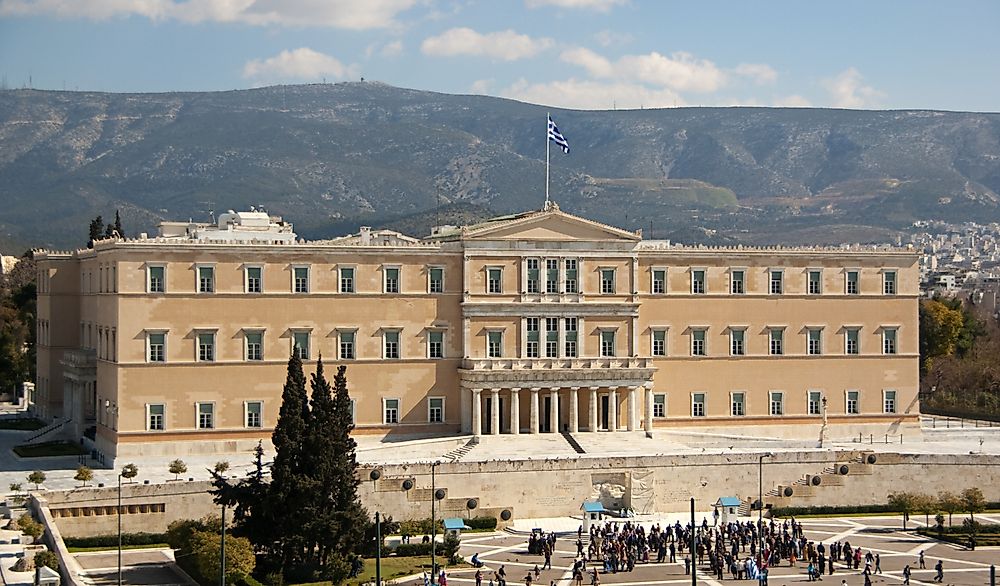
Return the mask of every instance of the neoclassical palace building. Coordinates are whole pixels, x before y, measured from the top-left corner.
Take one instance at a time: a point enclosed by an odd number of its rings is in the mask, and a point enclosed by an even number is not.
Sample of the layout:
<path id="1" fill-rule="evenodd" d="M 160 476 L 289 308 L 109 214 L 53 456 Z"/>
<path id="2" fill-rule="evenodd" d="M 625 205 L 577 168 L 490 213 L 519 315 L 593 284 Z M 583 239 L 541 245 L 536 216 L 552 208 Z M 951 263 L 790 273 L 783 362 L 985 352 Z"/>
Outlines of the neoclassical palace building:
<path id="1" fill-rule="evenodd" d="M 87 438 L 104 458 L 238 451 L 269 437 L 276 420 L 289 354 L 301 356 L 309 373 L 320 356 L 328 363 L 346 364 L 358 433 L 428 436 L 644 431 L 651 436 L 660 428 L 784 438 L 817 438 L 822 426 L 831 437 L 894 433 L 918 423 L 918 258 L 913 251 L 878 248 L 723 248 L 680 246 L 571 215 L 550 204 L 545 209 L 501 217 L 468 227 L 440 226 L 424 239 L 362 228 L 359 234 L 326 241 L 298 241 L 290 225 L 261 212 L 228 212 L 212 223 L 163 222 L 156 237 L 98 240 L 93 248 L 68 252 L 38 251 L 38 378 L 32 400 L 36 414 L 58 421 L 62 434 Z"/>

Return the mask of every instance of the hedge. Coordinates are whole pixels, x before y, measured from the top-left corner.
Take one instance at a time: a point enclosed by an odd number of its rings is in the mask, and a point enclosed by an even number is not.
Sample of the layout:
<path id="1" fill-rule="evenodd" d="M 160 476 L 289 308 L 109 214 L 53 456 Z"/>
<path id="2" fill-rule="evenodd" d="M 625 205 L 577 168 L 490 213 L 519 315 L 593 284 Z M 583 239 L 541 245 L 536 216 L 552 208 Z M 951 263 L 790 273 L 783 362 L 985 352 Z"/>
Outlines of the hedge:
<path id="1" fill-rule="evenodd" d="M 115 533 L 114 535 L 104 535 L 89 537 L 65 538 L 64 542 L 67 547 L 74 548 L 118 547 L 118 537 Z M 122 533 L 122 546 L 150 545 L 167 543 L 166 533 Z"/>
<path id="2" fill-rule="evenodd" d="M 770 509 L 772 517 L 790 517 L 806 515 L 843 515 L 873 513 L 900 514 L 899 511 L 887 504 L 878 504 L 876 505 L 840 506 L 810 506 L 774 507 Z M 911 516 L 915 514 L 911 512 Z"/>
<path id="3" fill-rule="evenodd" d="M 918 528 L 918 533 L 936 538 L 939 534 L 948 535 L 968 535 L 968 528 L 963 525 L 956 525 L 950 527 L 946 526 L 939 531 L 937 526 Z M 1000 534 L 1000 525 L 996 524 L 984 524 L 977 522 L 976 535 L 987 534 Z"/>
<path id="4" fill-rule="evenodd" d="M 396 555 L 402 557 L 426 556 L 431 554 L 431 542 L 424 543 L 420 542 L 420 543 L 399 544 L 395 550 Z M 440 552 L 441 546 L 439 543 L 438 549 Z"/>
<path id="5" fill-rule="evenodd" d="M 497 519 L 493 517 L 477 517 L 465 521 L 465 524 L 473 530 L 495 530 L 497 526 Z"/>

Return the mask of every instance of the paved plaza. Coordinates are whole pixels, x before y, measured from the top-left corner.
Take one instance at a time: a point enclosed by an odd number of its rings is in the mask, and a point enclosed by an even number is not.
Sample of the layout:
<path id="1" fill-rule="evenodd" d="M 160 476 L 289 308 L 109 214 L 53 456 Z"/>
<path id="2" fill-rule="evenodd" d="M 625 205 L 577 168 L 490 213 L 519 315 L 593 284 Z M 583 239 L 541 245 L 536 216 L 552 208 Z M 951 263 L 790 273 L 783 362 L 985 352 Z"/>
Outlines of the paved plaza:
<path id="1" fill-rule="evenodd" d="M 123 573 L 122 584 L 133 586 L 197 586 L 175 567 L 172 550 L 156 549 L 124 550 L 122 555 Z M 117 584 L 117 551 L 102 551 L 98 552 L 78 553 L 73 555 L 82 568 L 81 576 L 86 583 L 96 586 Z"/>

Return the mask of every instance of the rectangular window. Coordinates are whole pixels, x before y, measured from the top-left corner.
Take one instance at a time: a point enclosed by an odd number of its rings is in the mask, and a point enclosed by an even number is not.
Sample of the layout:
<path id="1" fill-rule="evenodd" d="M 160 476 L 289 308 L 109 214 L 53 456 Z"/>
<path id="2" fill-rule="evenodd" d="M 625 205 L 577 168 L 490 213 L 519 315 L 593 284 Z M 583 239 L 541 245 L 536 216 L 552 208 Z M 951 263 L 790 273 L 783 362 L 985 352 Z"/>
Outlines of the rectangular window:
<path id="1" fill-rule="evenodd" d="M 889 414 L 896 413 L 896 390 L 884 390 L 883 393 L 883 412 Z"/>
<path id="2" fill-rule="evenodd" d="M 559 259 L 546 259 L 546 294 L 559 294 Z"/>
<path id="3" fill-rule="evenodd" d="M 355 269 L 351 267 L 343 267 L 339 269 L 339 293 L 355 293 Z"/>
<path id="4" fill-rule="evenodd" d="M 526 262 L 527 273 L 526 278 L 526 292 L 530 294 L 535 294 L 540 293 L 540 272 L 539 267 L 540 261 L 536 258 L 528 258 Z"/>
<path id="5" fill-rule="evenodd" d="M 745 294 L 746 290 L 745 281 L 745 270 L 733 270 L 731 273 L 731 293 L 740 295 Z"/>
<path id="6" fill-rule="evenodd" d="M 147 430 L 152 431 L 163 431 L 165 428 L 165 405 L 161 404 L 149 404 L 147 407 Z"/>
<path id="7" fill-rule="evenodd" d="M 692 393 L 692 417 L 703 417 L 706 415 L 705 398 L 705 393 Z"/>
<path id="8" fill-rule="evenodd" d="M 338 335 L 339 341 L 339 358 L 342 360 L 351 360 L 355 359 L 355 331 L 340 331 Z"/>
<path id="9" fill-rule="evenodd" d="M 246 348 L 246 361 L 263 361 L 263 356 L 262 350 L 263 342 L 263 332 L 245 332 Z"/>
<path id="10" fill-rule="evenodd" d="M 653 394 L 653 418 L 665 418 L 666 398 L 665 394 L 658 394 Z"/>
<path id="11" fill-rule="evenodd" d="M 147 333 L 148 357 L 148 362 L 165 362 L 165 333 Z"/>
<path id="12" fill-rule="evenodd" d="M 214 292 L 214 267 L 207 267 L 203 266 L 197 268 L 198 276 L 198 293 L 210 293 Z"/>
<path id="13" fill-rule="evenodd" d="M 197 403 L 197 423 L 198 429 L 214 429 L 214 403 Z"/>
<path id="14" fill-rule="evenodd" d="M 886 295 L 896 295 L 897 291 L 897 273 L 894 271 L 887 271 L 883 273 L 883 293 Z"/>
<path id="15" fill-rule="evenodd" d="M 784 414 L 783 403 L 783 392 L 776 392 L 772 391 L 770 394 L 770 415 L 775 416 L 779 416 Z"/>
<path id="16" fill-rule="evenodd" d="M 309 267 L 293 267 L 293 292 L 303 294 L 309 292 Z"/>
<path id="17" fill-rule="evenodd" d="M 783 294 L 783 272 L 779 270 L 770 271 L 770 285 L 769 290 L 770 294 L 775 295 Z"/>
<path id="18" fill-rule="evenodd" d="M 384 353 L 383 358 L 388 359 L 399 359 L 400 355 L 400 350 L 399 346 L 400 340 L 400 332 L 397 330 L 388 330 L 383 332 L 383 341 Z"/>
<path id="19" fill-rule="evenodd" d="M 444 423 L 444 398 L 440 397 L 430 397 L 428 400 L 428 423 Z"/>
<path id="20" fill-rule="evenodd" d="M 856 328 L 850 328 L 845 330 L 845 353 L 849 355 L 856 355 L 860 353 L 859 340 L 859 330 Z"/>
<path id="21" fill-rule="evenodd" d="M 822 290 L 822 272 L 817 270 L 813 270 L 808 272 L 808 294 L 821 294 Z"/>
<path id="22" fill-rule="evenodd" d="M 165 266 L 150 266 L 148 269 L 148 293 L 161 293 L 165 292 Z"/>
<path id="23" fill-rule="evenodd" d="M 859 414 L 859 391 L 854 390 L 854 391 L 849 390 L 846 394 L 846 414 Z"/>
<path id="24" fill-rule="evenodd" d="M 741 356 L 745 355 L 745 329 L 730 329 L 731 345 L 731 356 Z"/>
<path id="25" fill-rule="evenodd" d="M 575 294 L 579 292 L 578 287 L 578 261 L 575 259 L 566 259 L 564 262 L 565 293 L 571 294 Z"/>
<path id="26" fill-rule="evenodd" d="M 701 329 L 696 329 L 691 331 L 691 356 L 707 356 L 706 339 L 706 331 Z"/>
<path id="27" fill-rule="evenodd" d="M 666 356 L 666 330 L 660 329 L 656 329 L 652 331 L 651 356 Z"/>
<path id="28" fill-rule="evenodd" d="M 540 323 L 540 318 L 534 317 L 528 317 L 526 320 L 526 333 L 527 337 L 526 352 L 526 356 L 529 358 L 539 358 L 539 353 L 540 335 L 539 331 Z"/>
<path id="29" fill-rule="evenodd" d="M 578 352 L 577 337 L 578 322 L 576 317 L 568 317 L 564 319 L 564 330 L 565 352 L 565 357 L 577 357 Z"/>
<path id="30" fill-rule="evenodd" d="M 615 357 L 615 336 L 616 332 L 612 330 L 602 330 L 600 333 L 600 357 Z"/>
<path id="31" fill-rule="evenodd" d="M 822 393 L 819 391 L 808 391 L 807 402 L 807 411 L 809 415 L 822 415 Z"/>
<path id="32" fill-rule="evenodd" d="M 262 293 L 262 267 L 246 267 L 245 272 L 245 281 L 246 293 Z"/>
<path id="33" fill-rule="evenodd" d="M 601 294 L 615 294 L 615 269 L 601 269 L 600 273 L 601 275 Z"/>
<path id="34" fill-rule="evenodd" d="M 883 354 L 891 355 L 897 353 L 897 330 L 894 328 L 883 328 Z"/>
<path id="35" fill-rule="evenodd" d="M 783 329 L 779 328 L 773 328 L 769 330 L 769 355 L 783 355 Z"/>
<path id="36" fill-rule="evenodd" d="M 399 293 L 399 284 L 400 268 L 386 268 L 384 271 L 384 292 L 390 294 Z"/>
<path id="37" fill-rule="evenodd" d="M 444 269 L 439 267 L 433 267 L 429 269 L 429 283 L 428 288 L 430 293 L 443 293 L 443 284 L 444 282 L 443 277 Z"/>
<path id="38" fill-rule="evenodd" d="M 859 278 L 859 271 L 855 270 L 846 272 L 846 295 L 857 295 L 860 293 Z"/>
<path id="39" fill-rule="evenodd" d="M 248 428 L 262 428 L 262 413 L 263 403 L 260 401 L 249 401 L 245 403 L 245 426 Z"/>
<path id="40" fill-rule="evenodd" d="M 386 424 L 397 424 L 399 421 L 399 406 L 400 402 L 399 399 L 383 399 L 384 408 L 383 423 Z"/>
<path id="41" fill-rule="evenodd" d="M 214 361 L 215 357 L 214 347 L 215 345 L 215 333 L 200 333 L 197 335 L 198 345 L 198 361 Z"/>
<path id="42" fill-rule="evenodd" d="M 487 331 L 487 358 L 501 358 L 503 353 L 503 332 L 499 330 Z"/>
<path id="43" fill-rule="evenodd" d="M 731 395 L 731 416 L 743 416 L 746 414 L 745 405 L 745 392 L 733 392 Z"/>
<path id="44" fill-rule="evenodd" d="M 428 331 L 428 357 L 432 359 L 440 359 L 444 357 L 443 349 L 444 333 L 443 331 Z"/>
<path id="45" fill-rule="evenodd" d="M 807 353 L 810 355 L 818 355 L 822 354 L 822 329 L 809 329 L 807 332 Z"/>
<path id="46" fill-rule="evenodd" d="M 559 320 L 558 318 L 546 318 L 546 333 L 545 354 L 547 358 L 554 358 L 558 357 L 558 352 L 559 334 L 558 330 Z"/>
<path id="47" fill-rule="evenodd" d="M 705 294 L 706 292 L 705 270 L 691 270 L 691 290 L 692 294 Z"/>
<path id="48" fill-rule="evenodd" d="M 306 331 L 292 332 L 293 354 L 301 360 L 309 360 L 310 356 L 310 332 Z"/>
<path id="49" fill-rule="evenodd" d="M 652 272 L 652 293 L 658 295 L 666 293 L 666 271 L 663 269 L 654 269 Z"/>
<path id="50" fill-rule="evenodd" d="M 502 268 L 488 268 L 487 273 L 488 280 L 487 287 L 487 292 L 491 294 L 498 294 L 502 293 Z"/>

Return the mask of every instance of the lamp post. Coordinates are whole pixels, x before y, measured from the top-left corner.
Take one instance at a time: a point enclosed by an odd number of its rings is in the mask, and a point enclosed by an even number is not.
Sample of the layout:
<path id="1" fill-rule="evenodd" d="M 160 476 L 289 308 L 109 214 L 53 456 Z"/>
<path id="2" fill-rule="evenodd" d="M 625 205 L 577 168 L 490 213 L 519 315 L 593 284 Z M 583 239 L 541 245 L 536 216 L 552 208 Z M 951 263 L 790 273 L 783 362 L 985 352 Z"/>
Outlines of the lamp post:
<path id="1" fill-rule="evenodd" d="M 118 586 L 122 586 L 123 581 L 122 570 L 122 486 L 122 473 L 120 472 L 118 476 L 118 488 L 117 525 L 118 534 L 117 571 L 117 582 Z"/>
<path id="2" fill-rule="evenodd" d="M 221 506 L 221 523 L 220 546 L 221 553 L 220 558 L 220 586 L 226 586 L 226 553 L 225 546 L 226 524 L 226 507 L 224 503 Z"/>
<path id="3" fill-rule="evenodd" d="M 763 517 L 762 517 L 764 505 L 763 500 L 763 462 L 764 458 L 769 458 L 775 455 L 771 452 L 766 452 L 759 455 L 759 496 L 758 503 L 759 521 L 758 525 L 759 539 L 759 558 L 761 561 L 761 570 L 765 560 L 764 559 Z"/>
<path id="4" fill-rule="evenodd" d="M 380 512 L 375 512 L 376 538 L 376 557 L 375 574 L 376 586 L 381 586 L 381 541 L 382 541 L 381 534 L 381 526 Z"/>
<path id="5" fill-rule="evenodd" d="M 441 462 L 438 460 L 431 463 L 432 478 L 431 509 L 432 528 L 431 551 L 431 560 L 432 564 L 430 585 L 436 585 L 436 516 L 435 501 L 437 500 L 436 491 L 436 468 Z"/>

